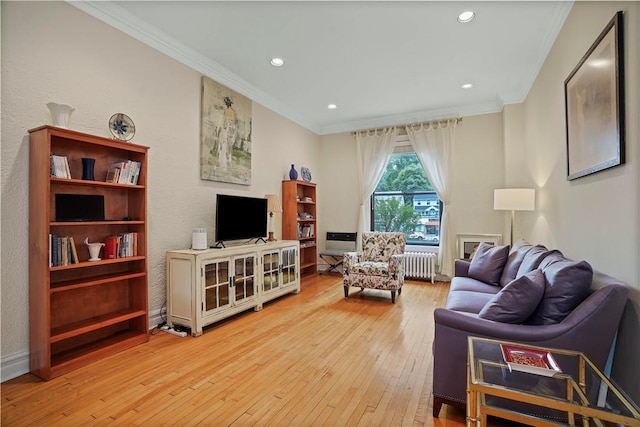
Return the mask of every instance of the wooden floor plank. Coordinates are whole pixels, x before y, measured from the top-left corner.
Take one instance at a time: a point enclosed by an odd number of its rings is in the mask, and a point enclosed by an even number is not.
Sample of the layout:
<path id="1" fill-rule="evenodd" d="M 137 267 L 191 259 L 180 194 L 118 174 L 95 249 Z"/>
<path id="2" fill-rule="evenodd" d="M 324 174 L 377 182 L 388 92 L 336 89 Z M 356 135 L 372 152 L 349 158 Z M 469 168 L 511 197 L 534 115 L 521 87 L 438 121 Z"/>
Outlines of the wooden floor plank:
<path id="1" fill-rule="evenodd" d="M 6 426 L 45 425 L 119 426 L 123 425 L 308 426 L 364 425 L 369 426 L 464 426 L 464 412 L 444 406 L 439 420 L 432 417 L 431 379 L 432 373 L 433 310 L 445 303 L 449 284 L 406 280 L 402 293 L 392 305 L 389 292 L 353 289 L 345 299 L 339 274 L 304 277 L 300 294 L 287 295 L 270 302 L 260 312 L 248 311 L 207 327 L 202 336 L 181 338 L 161 332 L 153 335 L 148 343 L 126 350 L 47 382 L 28 374 L 2 384 L 1 425 Z"/>

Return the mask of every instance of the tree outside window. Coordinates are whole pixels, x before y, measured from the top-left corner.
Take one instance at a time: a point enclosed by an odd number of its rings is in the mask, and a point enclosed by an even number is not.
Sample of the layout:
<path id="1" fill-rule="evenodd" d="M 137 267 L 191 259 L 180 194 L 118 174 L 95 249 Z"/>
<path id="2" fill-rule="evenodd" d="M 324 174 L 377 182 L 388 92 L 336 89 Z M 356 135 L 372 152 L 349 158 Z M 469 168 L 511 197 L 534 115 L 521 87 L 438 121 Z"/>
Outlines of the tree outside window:
<path id="1" fill-rule="evenodd" d="M 441 213 L 441 203 L 427 177 L 415 153 L 392 154 L 384 173 L 372 195 L 372 201 L 371 230 L 376 231 L 385 231 L 402 232 L 407 235 L 407 243 L 421 245 L 439 245 L 439 229 Z"/>

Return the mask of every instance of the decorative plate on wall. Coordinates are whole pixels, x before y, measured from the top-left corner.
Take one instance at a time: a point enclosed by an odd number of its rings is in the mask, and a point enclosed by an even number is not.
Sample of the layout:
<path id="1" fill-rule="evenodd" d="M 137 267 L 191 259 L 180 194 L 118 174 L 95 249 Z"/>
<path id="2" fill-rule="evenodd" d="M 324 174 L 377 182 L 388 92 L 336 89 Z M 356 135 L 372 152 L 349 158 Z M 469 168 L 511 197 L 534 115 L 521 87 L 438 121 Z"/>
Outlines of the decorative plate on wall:
<path id="1" fill-rule="evenodd" d="M 126 115 L 122 113 L 116 113 L 110 118 L 109 123 L 109 128 L 113 136 L 117 139 L 123 141 L 128 141 L 132 139 L 135 133 L 135 126 L 132 120 Z"/>
<path id="2" fill-rule="evenodd" d="M 301 168 L 301 175 L 303 180 L 309 182 L 311 181 L 312 177 L 309 169 L 303 166 Z"/>

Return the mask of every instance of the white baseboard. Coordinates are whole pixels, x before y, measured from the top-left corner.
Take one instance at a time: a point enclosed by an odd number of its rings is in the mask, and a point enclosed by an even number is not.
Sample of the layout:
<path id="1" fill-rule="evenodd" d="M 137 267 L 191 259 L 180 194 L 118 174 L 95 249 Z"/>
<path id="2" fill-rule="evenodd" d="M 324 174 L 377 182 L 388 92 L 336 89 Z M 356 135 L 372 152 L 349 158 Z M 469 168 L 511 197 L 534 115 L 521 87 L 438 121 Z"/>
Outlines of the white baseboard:
<path id="1" fill-rule="evenodd" d="M 4 382 L 20 376 L 29 373 L 29 351 L 21 351 L 6 356 L 2 356 L 0 364 L 0 382 Z M 160 310 L 156 310 L 155 312 L 149 314 L 149 329 L 152 329 L 163 321 Z"/>
<path id="2" fill-rule="evenodd" d="M 0 365 L 0 382 L 4 382 L 29 372 L 29 351 L 21 351 L 7 356 L 3 356 Z"/>

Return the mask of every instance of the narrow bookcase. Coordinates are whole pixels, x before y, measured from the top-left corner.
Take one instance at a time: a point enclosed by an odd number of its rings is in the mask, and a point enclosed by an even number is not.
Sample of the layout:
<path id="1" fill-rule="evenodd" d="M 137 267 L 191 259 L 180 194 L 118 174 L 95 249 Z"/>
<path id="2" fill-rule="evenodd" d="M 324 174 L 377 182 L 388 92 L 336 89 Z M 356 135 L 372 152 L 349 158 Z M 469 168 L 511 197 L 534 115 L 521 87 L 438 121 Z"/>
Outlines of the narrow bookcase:
<path id="1" fill-rule="evenodd" d="M 147 212 L 147 147 L 51 126 L 41 126 L 30 131 L 29 208 L 29 232 L 30 254 L 29 278 L 30 322 L 30 369 L 33 374 L 48 380 L 122 350 L 148 341 Z M 56 221 L 56 194 L 100 195 L 104 197 L 104 220 L 90 221 Z M 84 242 L 87 237 L 90 243 L 104 242 L 106 237 L 119 235 L 126 233 L 137 233 L 137 255 L 105 260 L 103 247 L 99 261 L 89 261 L 89 251 Z M 59 266 L 50 266 L 50 235 L 73 237 L 78 262 Z M 108 168 L 115 162 L 129 160 L 141 163 L 137 185 L 105 182 Z M 67 157 L 71 179 L 51 177 L 50 158 L 52 154 Z M 82 157 L 95 159 L 94 180 L 83 180 Z"/>
<path id="2" fill-rule="evenodd" d="M 316 206 L 316 184 L 311 182 L 295 180 L 286 180 L 282 182 L 282 190 L 283 222 L 282 227 L 283 239 L 290 240 L 298 240 L 300 244 L 300 269 L 303 274 L 317 273 L 317 229 Z"/>

